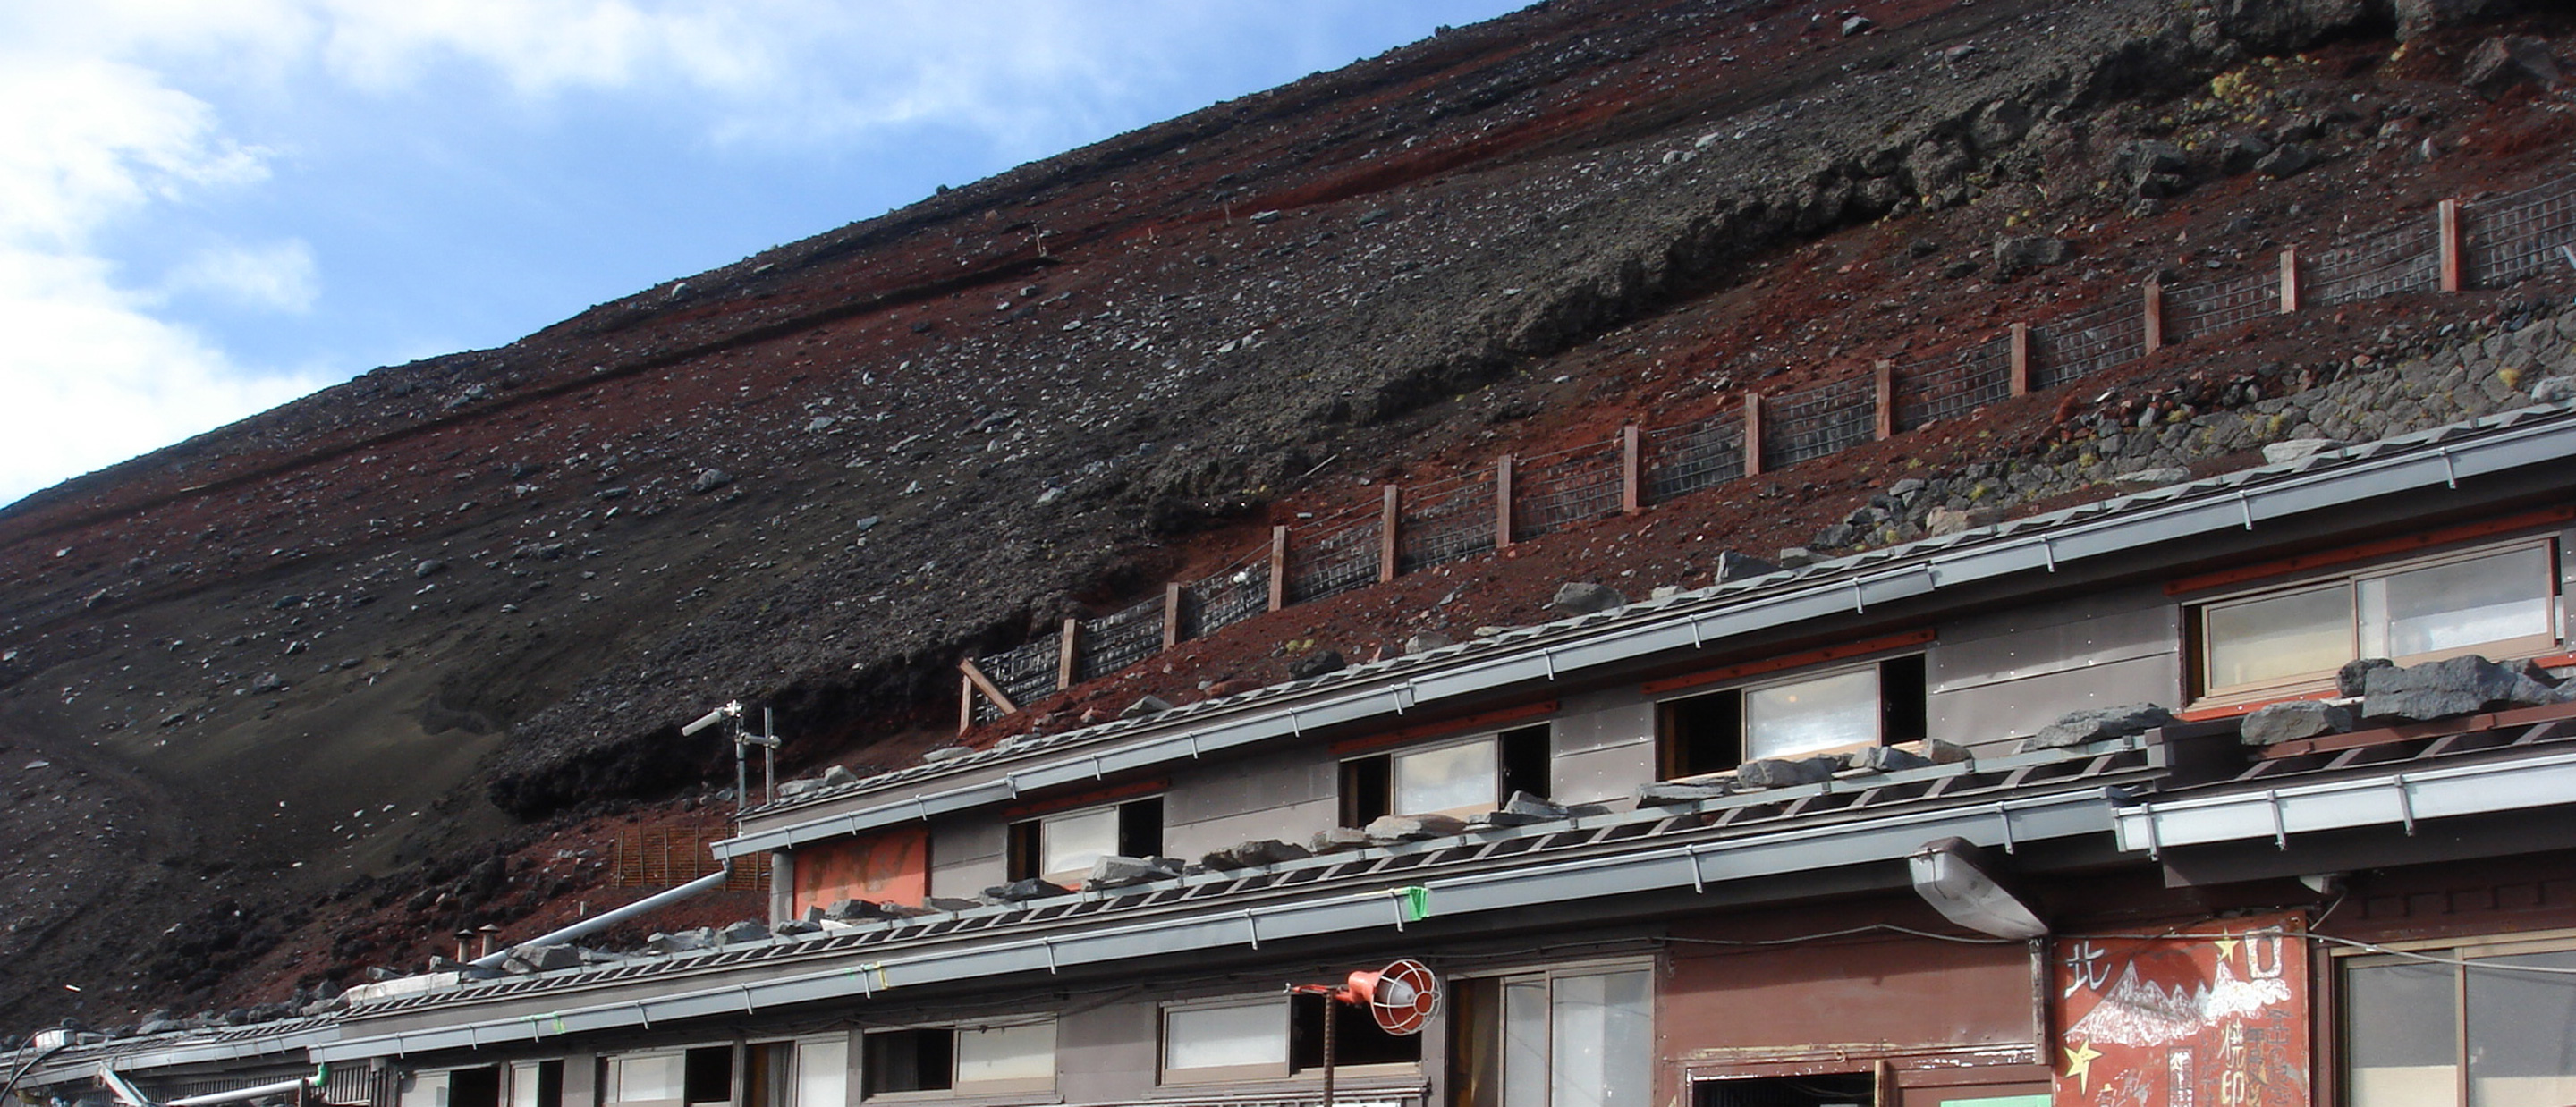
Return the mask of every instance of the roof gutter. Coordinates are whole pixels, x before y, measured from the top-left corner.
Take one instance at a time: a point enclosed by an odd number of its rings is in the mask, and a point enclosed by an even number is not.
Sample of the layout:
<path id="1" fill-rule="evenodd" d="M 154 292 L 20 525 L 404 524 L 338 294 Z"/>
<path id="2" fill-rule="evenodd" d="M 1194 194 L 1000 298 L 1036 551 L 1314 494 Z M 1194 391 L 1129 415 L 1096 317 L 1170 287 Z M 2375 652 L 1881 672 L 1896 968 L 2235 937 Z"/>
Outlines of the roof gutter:
<path id="1" fill-rule="evenodd" d="M 896 989 L 1208 950 L 1261 947 L 1262 943 L 1405 927 L 1436 914 L 1444 918 L 1524 909 L 1534 903 L 1577 902 L 1596 897 L 1686 889 L 1704 893 L 1728 882 L 1871 863 L 1900 862 L 1931 840 L 1952 836 L 2010 851 L 2023 843 L 2106 833 L 2111 828 L 2110 801 L 2095 789 L 1814 827 L 1432 879 L 1412 888 L 1385 888 L 1320 899 L 1298 899 L 1143 920 L 1131 925 L 952 947 L 795 975 L 552 1012 L 320 1043 L 311 1050 L 315 1061 L 334 1062 L 511 1043 L 697 1018 L 747 1015 L 767 1007 L 868 998 Z"/>
<path id="2" fill-rule="evenodd" d="M 2290 835 L 2366 827 L 2400 826 L 2411 837 L 2422 820 L 2547 808 L 2576 802 L 2576 752 L 2509 761 L 2451 767 L 2136 805 L 2116 813 L 2119 848 L 2158 859 L 2165 849 L 2268 839 L 2279 849 L 2288 849 Z"/>
<path id="3" fill-rule="evenodd" d="M 2373 497 L 2459 484 L 2459 480 L 2564 460 L 2576 452 L 2576 422 L 2563 411 L 2543 413 L 2537 422 L 2527 410 L 2468 423 L 2477 432 L 2428 450 L 2439 435 L 2460 435 L 2458 426 L 2389 440 L 2393 448 L 2301 473 L 2304 462 L 2258 468 L 2206 481 L 2197 491 L 2089 520 L 2083 507 L 2003 525 L 1993 537 L 1960 546 L 1945 540 L 1915 560 L 1680 612 L 1596 629 L 1575 625 L 1525 645 L 1329 699 L 1274 706 L 1236 718 L 1087 754 L 1072 752 L 994 781 L 923 794 L 711 844 L 716 856 L 727 859 L 866 831 L 1005 801 L 1025 792 L 1175 762 L 1336 724 L 1388 714 L 1657 653 L 1699 648 L 1713 642 L 1930 594 L 1936 590 L 2034 572 L 2054 573 L 2064 564 L 2129 553 L 2155 543 L 2236 530 Z M 2257 475 L 2273 478 L 2252 487 L 2234 487 Z"/>

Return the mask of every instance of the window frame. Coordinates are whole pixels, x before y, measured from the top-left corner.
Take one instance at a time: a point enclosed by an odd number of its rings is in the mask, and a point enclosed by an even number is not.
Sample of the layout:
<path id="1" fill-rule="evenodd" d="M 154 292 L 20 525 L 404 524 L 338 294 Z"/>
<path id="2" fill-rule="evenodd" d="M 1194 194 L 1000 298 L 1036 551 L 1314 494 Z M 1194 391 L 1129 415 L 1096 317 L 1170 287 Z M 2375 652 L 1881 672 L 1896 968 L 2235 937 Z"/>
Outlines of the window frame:
<path id="1" fill-rule="evenodd" d="M 1108 814 L 1116 821 L 1114 853 L 1136 843 L 1130 842 L 1131 822 L 1143 822 L 1142 814 L 1131 815 L 1129 809 L 1151 804 L 1155 848 L 1133 856 L 1160 855 L 1167 836 L 1163 809 L 1165 797 L 1160 793 L 1104 803 L 1089 804 L 1008 821 L 1005 828 L 1005 868 L 1009 880 L 1035 879 L 1052 880 L 1050 876 L 1074 873 L 1074 869 L 1051 873 L 1044 869 L 1048 825 L 1081 817 Z M 1079 887 L 1088 879 L 1089 869 L 1084 868 L 1080 876 L 1069 879 L 1063 886 Z"/>
<path id="2" fill-rule="evenodd" d="M 1866 748 L 1928 739 L 1929 649 L 1919 645 L 1864 656 L 1764 672 L 1721 683 L 1714 683 L 1655 698 L 1655 771 L 1657 780 L 1674 780 L 1732 771 L 1759 759 L 1795 759 L 1842 754 Z M 1872 739 L 1766 757 L 1754 757 L 1750 692 L 1834 678 L 1864 671 L 1873 673 L 1877 686 Z M 1689 771 L 1678 719 L 1683 703 L 1705 702 L 1715 706 L 1715 697 L 1732 697 L 1735 762 Z M 1916 667 L 1911 684 L 1923 701 L 1912 706 L 1909 716 L 1922 733 L 1902 737 L 1891 733 L 1889 664 L 1910 662 Z"/>
<path id="3" fill-rule="evenodd" d="M 634 1105 L 680 1105 L 686 1103 L 687 1055 L 692 1048 L 706 1048 L 705 1042 L 697 1045 L 678 1045 L 620 1052 L 602 1055 L 599 1059 L 601 1067 L 598 1101 L 603 1107 L 630 1107 Z M 628 1063 L 649 1058 L 668 1058 L 676 1064 L 672 1089 L 676 1093 L 668 1098 L 634 1099 L 623 1098 L 622 1068 Z"/>
<path id="4" fill-rule="evenodd" d="M 2567 649 L 2563 542 L 2559 531 L 2552 531 L 2433 552 L 2370 560 L 2224 591 L 2214 591 L 2185 599 L 2182 604 L 2186 640 L 2185 679 L 2189 685 L 2189 709 L 2239 707 L 2335 691 L 2336 669 L 2314 670 L 2263 680 L 2227 685 L 2214 684 L 2211 614 L 2227 609 L 2309 593 L 2342 590 L 2349 619 L 2345 629 L 2350 661 L 2365 656 L 2364 582 L 2536 549 L 2542 553 L 2547 630 L 2542 634 L 2393 657 L 2389 660 L 2409 666 L 2474 654 L 2505 662 L 2544 656 Z"/>
<path id="5" fill-rule="evenodd" d="M 1202 1085 L 1254 1080 L 1273 1081 L 1291 1078 L 1291 1005 L 1287 991 L 1250 995 L 1239 994 L 1164 1002 L 1157 1006 L 1156 1050 L 1158 1085 Z M 1172 1065 L 1171 1025 L 1175 1015 L 1224 1009 L 1263 1007 L 1272 1007 L 1276 1013 L 1278 1057 L 1275 1062 L 1178 1068 Z"/>
<path id="6" fill-rule="evenodd" d="M 1516 765 L 1514 742 L 1526 744 L 1517 752 L 1527 756 L 1527 745 L 1538 745 L 1545 780 L 1537 781 L 1542 787 L 1534 793 L 1550 799 L 1554 792 L 1555 720 L 1540 720 L 1371 750 L 1340 757 L 1336 763 L 1336 794 L 1340 826 L 1361 828 L 1376 817 L 1358 791 L 1367 777 L 1383 791 L 1384 809 L 1379 815 L 1447 815 L 1462 818 L 1502 809 L 1519 783 L 1529 783 L 1526 764 Z M 1490 802 L 1419 811 L 1400 810 L 1396 759 L 1481 744 L 1491 750 L 1493 791 Z"/>
<path id="7" fill-rule="evenodd" d="M 845 1088 L 845 1101 L 864 1103 L 958 1099 L 1054 1092 L 1058 1086 L 1061 1028 L 1057 1016 L 1049 1015 L 873 1027 L 857 1034 L 856 1053 L 860 1061 L 855 1097 Z M 945 1033 L 948 1037 L 948 1083 L 946 1087 L 868 1092 L 867 1039 L 872 1036 L 897 1033 Z M 1046 1076 L 1015 1079 L 967 1080 L 959 1078 L 958 1069 L 965 1032 L 1001 1030 L 1033 1026 L 1049 1027 Z"/>
<path id="8" fill-rule="evenodd" d="M 1554 965 L 1460 972 L 1449 979 L 1453 988 L 1490 988 L 1489 1026 L 1454 1025 L 1441 1031 L 1448 1036 L 1448 1078 L 1454 1085 L 1463 1077 L 1458 1065 L 1471 1062 L 1474 1050 L 1461 1050 L 1456 1034 L 1486 1032 L 1496 1036 L 1484 1062 L 1492 1065 L 1493 1103 L 1509 1103 L 1507 1041 L 1511 1024 L 1508 991 L 1513 984 L 1541 983 L 1546 991 L 1548 1086 L 1541 1090 L 1541 1098 L 1552 1100 L 1555 1057 L 1554 1031 L 1558 980 L 1635 973 L 1645 977 L 1644 1014 L 1649 1023 L 1642 1080 L 1645 1103 L 1654 1103 L 1660 1060 L 1653 1041 L 1661 1016 L 1663 967 L 1658 956 L 1650 954 L 1587 959 Z M 1444 1004 L 1444 1020 L 1451 1008 Z"/>
<path id="9" fill-rule="evenodd" d="M 2351 971 L 2356 968 L 2409 965 L 2439 968 L 2447 972 L 2451 1004 L 2449 1034 L 2453 1071 L 2453 1107 L 2473 1102 L 2472 1071 L 2474 1044 L 2470 1039 L 2469 965 L 2422 960 L 2406 954 L 2430 955 L 2462 962 L 2551 953 L 2576 953 L 2576 928 L 2505 934 L 2490 934 L 2380 942 L 2375 949 L 2336 948 L 2329 951 L 2334 991 L 2334 1022 L 2332 1033 L 2336 1103 L 2350 1104 L 2355 1090 Z"/>

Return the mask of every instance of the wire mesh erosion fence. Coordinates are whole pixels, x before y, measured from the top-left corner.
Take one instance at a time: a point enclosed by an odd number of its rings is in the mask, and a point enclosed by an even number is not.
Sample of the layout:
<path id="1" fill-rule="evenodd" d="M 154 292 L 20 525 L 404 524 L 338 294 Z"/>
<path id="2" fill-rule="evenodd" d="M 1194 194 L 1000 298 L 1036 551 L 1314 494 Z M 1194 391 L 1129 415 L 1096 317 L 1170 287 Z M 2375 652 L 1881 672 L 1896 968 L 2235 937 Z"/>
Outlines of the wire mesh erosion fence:
<path id="1" fill-rule="evenodd" d="M 1167 586 L 1166 595 L 1096 619 L 1067 620 L 1061 630 L 1017 648 L 964 661 L 960 729 L 999 719 L 1068 685 L 1121 670 L 1172 645 L 1285 606 L 1317 600 L 1552 533 L 1969 415 L 1985 406 L 2097 374 L 2178 343 L 2230 333 L 2262 317 L 2404 293 L 2504 287 L 2553 265 L 2576 267 L 2576 175 L 2477 202 L 2442 200 L 2428 215 L 2303 253 L 2284 248 L 2270 265 L 2201 283 L 2139 284 L 2047 321 L 2008 325 L 2001 334 L 1773 396 L 1746 392 L 1739 404 L 1691 422 L 1660 428 L 1625 427 L 1612 439 L 1525 458 L 1503 455 L 1491 469 L 1411 486 L 1379 485 L 1378 501 L 1273 529 L 1270 539 L 1209 576 Z"/>

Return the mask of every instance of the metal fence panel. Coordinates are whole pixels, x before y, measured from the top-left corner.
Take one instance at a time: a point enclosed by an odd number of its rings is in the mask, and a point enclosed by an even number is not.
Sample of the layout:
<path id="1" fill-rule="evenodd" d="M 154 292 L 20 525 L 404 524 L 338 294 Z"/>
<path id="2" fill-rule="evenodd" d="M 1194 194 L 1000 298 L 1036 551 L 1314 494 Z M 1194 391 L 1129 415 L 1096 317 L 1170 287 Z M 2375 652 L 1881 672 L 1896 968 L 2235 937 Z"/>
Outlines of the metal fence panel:
<path id="1" fill-rule="evenodd" d="M 2050 387 L 2089 376 L 2142 356 L 2145 338 L 2143 293 L 2133 290 L 2099 307 L 2029 329 L 2029 351 L 2032 388 Z"/>
<path id="2" fill-rule="evenodd" d="M 1875 439 L 1875 387 L 1872 375 L 1859 375 L 1781 396 L 1764 403 L 1764 467 L 1768 469 L 1828 455 Z"/>
<path id="3" fill-rule="evenodd" d="M 1287 570 L 1289 602 L 1307 602 L 1373 583 L 1378 579 L 1381 524 L 1375 516 L 1347 521 L 1316 532 L 1291 533 Z"/>
<path id="4" fill-rule="evenodd" d="M 1431 483 L 1408 493 L 1400 508 L 1398 570 L 1408 572 L 1490 552 L 1496 547 L 1496 524 L 1493 477 L 1489 472 Z"/>
<path id="5" fill-rule="evenodd" d="M 1026 705 L 1058 690 L 1061 631 L 1057 631 L 1010 650 L 977 659 L 977 667 L 1015 704 Z M 981 697 L 977 697 L 976 721 L 989 722 L 1002 716 L 997 706 Z"/>
<path id="6" fill-rule="evenodd" d="M 1268 611 L 1269 606 L 1270 568 L 1266 543 L 1223 570 L 1183 586 L 1182 637 L 1196 639 Z"/>
<path id="7" fill-rule="evenodd" d="M 1737 479 L 1744 475 L 1744 452 L 1742 410 L 1735 407 L 1696 422 L 1643 432 L 1642 480 L 1645 500 L 1660 503 Z"/>
<path id="8" fill-rule="evenodd" d="M 1579 522 L 1618 515 L 1622 509 L 1622 451 L 1617 440 L 1517 460 L 1514 473 L 1514 536 L 1516 540 L 1557 531 Z"/>
<path id="9" fill-rule="evenodd" d="M 1158 652 L 1162 646 L 1164 602 L 1158 597 L 1111 614 L 1083 621 L 1080 626 L 1077 680 L 1088 680 L 1121 670 Z"/>
<path id="10" fill-rule="evenodd" d="M 1899 431 L 1915 430 L 1938 421 L 1962 417 L 1982 406 L 2009 398 L 2011 381 L 2010 337 L 2004 337 L 1897 366 L 1892 370 L 1895 407 L 1894 424 Z"/>
<path id="11" fill-rule="evenodd" d="M 2553 264 L 2576 265 L 2560 251 L 2576 243 L 2576 176 L 2568 176 L 2507 196 L 2463 206 L 2463 243 L 2464 283 L 2477 287 L 2502 287 Z"/>
<path id="12" fill-rule="evenodd" d="M 2256 271 L 2226 280 L 2168 289 L 2165 294 L 2165 337 L 2168 342 L 2180 342 L 2224 331 L 2265 316 L 2280 313 L 2280 284 L 2277 272 Z"/>
<path id="13" fill-rule="evenodd" d="M 2439 284 L 2439 255 L 2436 229 L 2420 220 L 2414 224 L 2391 229 L 2346 246 L 2320 252 L 2304 262 L 2303 297 L 2319 306 L 2339 305 L 2357 300 L 2406 292 L 2436 289 Z"/>

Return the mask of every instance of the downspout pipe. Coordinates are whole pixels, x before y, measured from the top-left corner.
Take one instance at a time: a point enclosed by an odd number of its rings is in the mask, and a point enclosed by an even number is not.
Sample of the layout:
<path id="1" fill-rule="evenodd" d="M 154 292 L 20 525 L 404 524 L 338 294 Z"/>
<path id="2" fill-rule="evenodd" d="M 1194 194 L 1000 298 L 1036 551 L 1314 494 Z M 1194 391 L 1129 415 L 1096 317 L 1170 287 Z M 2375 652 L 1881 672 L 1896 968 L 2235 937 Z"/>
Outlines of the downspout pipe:
<path id="1" fill-rule="evenodd" d="M 733 861 L 727 857 L 716 872 L 632 903 L 577 922 L 565 927 L 468 962 L 472 966 L 479 968 L 499 968 L 517 949 L 557 944 L 584 936 L 722 886 L 731 877 Z"/>
<path id="2" fill-rule="evenodd" d="M 319 1075 L 263 1085 L 166 1101 L 161 1107 L 209 1107 L 213 1105 L 232 1103 L 297 1092 L 320 1085 Z"/>

